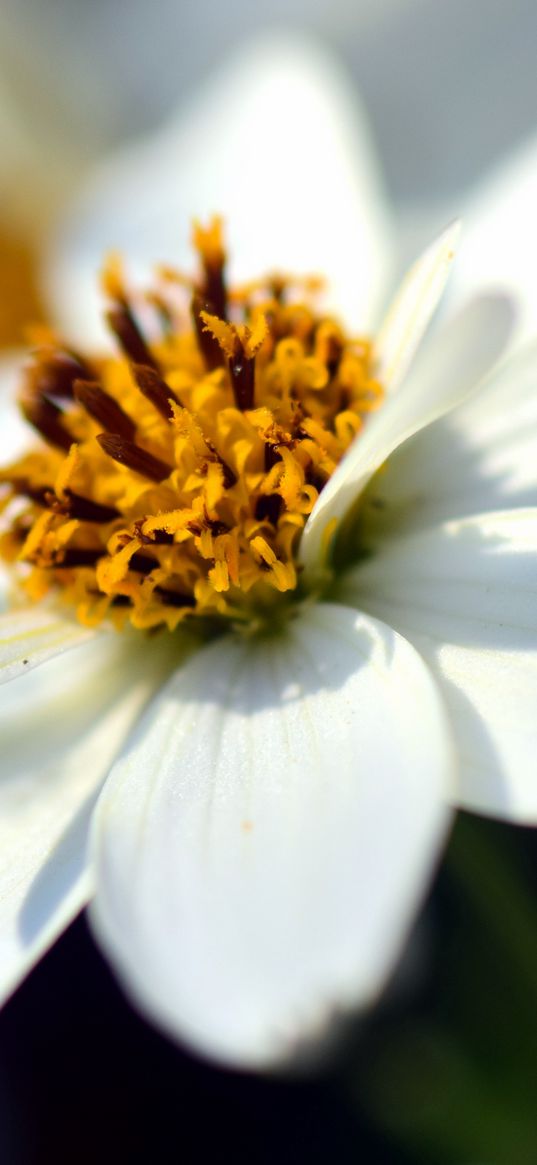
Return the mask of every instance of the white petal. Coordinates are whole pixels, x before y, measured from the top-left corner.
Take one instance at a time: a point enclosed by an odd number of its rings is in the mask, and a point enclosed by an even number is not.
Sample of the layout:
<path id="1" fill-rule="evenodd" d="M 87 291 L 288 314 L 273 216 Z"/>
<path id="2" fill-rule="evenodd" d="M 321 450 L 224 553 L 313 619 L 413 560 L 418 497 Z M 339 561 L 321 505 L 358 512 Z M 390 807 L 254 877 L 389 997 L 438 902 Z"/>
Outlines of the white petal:
<path id="1" fill-rule="evenodd" d="M 24 420 L 16 404 L 17 392 L 20 386 L 24 357 L 24 353 L 15 351 L 0 357 L 0 465 L 5 465 L 27 450 L 31 442 L 32 432 L 28 425 Z"/>
<path id="2" fill-rule="evenodd" d="M 302 538 L 300 556 L 306 570 L 314 575 L 326 558 L 337 524 L 355 503 L 371 477 L 395 449 L 415 433 L 462 402 L 476 387 L 498 358 L 510 333 L 513 313 L 510 301 L 500 296 L 487 296 L 474 299 L 439 333 L 433 336 L 419 357 L 400 391 L 384 401 L 379 410 L 371 415 L 363 432 L 359 435 L 323 490 L 307 522 Z"/>
<path id="3" fill-rule="evenodd" d="M 469 400 L 400 447 L 371 483 L 363 498 L 362 515 L 367 524 L 384 535 L 415 531 L 447 519 L 482 512 L 537 504 L 537 343 L 506 362 Z"/>
<path id="4" fill-rule="evenodd" d="M 427 884 L 446 822 L 445 789 L 451 774 L 451 744 L 441 706 L 427 670 L 409 645 L 381 623 L 341 607 L 320 605 L 290 622 L 285 633 L 259 641 L 225 638 L 201 652 L 174 678 L 149 711 L 133 744 L 111 774 L 97 809 L 95 843 L 97 892 L 92 915 L 99 935 L 129 994 L 152 1019 L 199 1050 L 227 1063 L 261 1066 L 286 1058 L 341 1010 L 368 1002 L 379 990 L 392 967 Z"/>
<path id="5" fill-rule="evenodd" d="M 52 658 L 95 637 L 95 632 L 84 628 L 74 620 L 64 615 L 50 605 L 37 605 L 11 609 L 0 615 L 0 684 L 9 681 Z"/>
<path id="6" fill-rule="evenodd" d="M 3 689 L 0 723 L 0 1000 L 5 999 L 86 901 L 90 888 L 86 855 L 86 838 L 96 793 L 122 741 L 154 687 L 159 674 L 146 650 L 134 656 L 132 646 L 114 633 L 94 640 L 67 658 L 51 661 L 38 671 Z"/>
<path id="7" fill-rule="evenodd" d="M 516 340 L 521 343 L 535 337 L 537 330 L 537 245 L 535 231 L 535 208 L 537 201 L 537 139 L 535 137 L 505 160 L 482 182 L 465 210 L 465 243 L 457 263 L 451 288 L 454 297 L 461 298 L 488 287 L 502 287 L 515 295 L 521 307 L 517 320 Z"/>
<path id="8" fill-rule="evenodd" d="M 458 801 L 462 806 L 516 821 L 537 822 L 537 774 L 535 764 L 537 749 L 537 509 L 524 509 L 457 520 L 376 548 L 373 556 L 343 578 L 337 593 L 343 602 L 352 602 L 387 621 L 414 644 L 439 682 L 450 713 L 461 762 Z"/>
<path id="9" fill-rule="evenodd" d="M 450 226 L 433 242 L 413 265 L 400 286 L 376 337 L 375 344 L 375 374 L 381 382 L 386 392 L 394 392 L 401 382 L 442 295 L 451 269 L 455 248 L 460 231 L 460 224 L 456 222 Z"/>
<path id="10" fill-rule="evenodd" d="M 103 307 L 96 294 L 96 274 L 106 249 L 121 249 L 140 278 L 155 261 L 194 266 L 189 241 L 191 217 L 222 213 L 227 220 L 232 278 L 245 279 L 276 269 L 325 274 L 331 282 L 331 300 L 339 312 L 348 313 L 355 329 L 367 329 L 379 306 L 386 286 L 391 244 L 385 202 L 360 100 L 338 63 L 313 40 L 266 34 L 249 45 L 156 135 L 113 157 L 98 172 L 50 249 L 49 286 L 59 321 L 72 338 L 87 345 L 89 337 L 101 339 L 100 319 Z"/>

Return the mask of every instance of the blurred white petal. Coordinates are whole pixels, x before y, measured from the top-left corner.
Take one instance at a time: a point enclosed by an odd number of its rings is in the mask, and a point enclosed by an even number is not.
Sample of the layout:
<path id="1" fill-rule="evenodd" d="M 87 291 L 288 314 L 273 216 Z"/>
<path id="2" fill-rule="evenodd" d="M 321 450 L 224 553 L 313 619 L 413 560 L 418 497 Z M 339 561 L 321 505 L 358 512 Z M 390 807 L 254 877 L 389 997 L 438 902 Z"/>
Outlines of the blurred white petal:
<path id="1" fill-rule="evenodd" d="M 4 1000 L 85 903 L 91 886 L 86 859 L 86 838 L 96 794 L 122 741 L 161 675 L 154 662 L 139 659 L 126 640 L 112 634 L 77 649 L 70 666 L 62 659 L 48 662 L 42 669 L 3 688 L 0 721 L 1 743 L 0 772 L 0 1000 Z"/>
<path id="2" fill-rule="evenodd" d="M 537 139 L 533 139 L 496 168 L 480 185 L 469 202 L 464 214 L 465 237 L 460 259 L 455 268 L 452 290 L 454 296 L 464 297 L 478 289 L 501 287 L 515 295 L 521 306 L 515 340 L 520 344 L 537 335 L 537 237 L 535 229 L 535 208 L 537 204 Z"/>
<path id="3" fill-rule="evenodd" d="M 535 761 L 537 749 L 537 509 L 521 509 L 470 517 L 377 545 L 371 557 L 343 577 L 337 593 L 342 602 L 353 603 L 387 622 L 414 644 L 436 677 L 449 710 L 460 761 L 460 785 L 456 800 L 462 806 L 518 822 L 537 823 L 537 780 Z"/>
<path id="4" fill-rule="evenodd" d="M 56 609 L 45 603 L 14 608 L 0 615 L 0 684 L 10 681 L 59 654 L 82 644 L 94 637 L 96 633 L 83 627 L 72 617 L 64 615 Z"/>
<path id="5" fill-rule="evenodd" d="M 254 278 L 267 270 L 282 269 L 300 274 L 317 273 L 328 276 L 331 305 L 350 320 L 355 330 L 367 331 L 385 294 L 391 254 L 390 226 L 378 170 L 358 96 L 339 64 L 313 40 L 266 34 L 248 45 L 157 134 L 115 154 L 96 173 L 51 245 L 46 287 L 58 320 L 72 340 L 90 342 L 104 338 L 96 277 L 105 250 L 123 251 L 136 277 L 157 261 L 192 267 L 189 236 L 191 219 L 221 212 L 227 220 L 232 279 Z"/>
<path id="6" fill-rule="evenodd" d="M 535 446 L 537 423 L 537 347 L 535 343 L 501 366 L 477 392 L 450 414 L 416 435 L 394 452 L 380 474 L 375 477 L 364 496 L 362 514 L 384 536 L 410 532 L 447 519 L 493 510 L 537 504 L 537 460 Z"/>
<path id="7" fill-rule="evenodd" d="M 510 301 L 500 295 L 473 299 L 441 332 L 435 335 L 423 349 L 400 391 L 384 401 L 379 410 L 371 415 L 364 430 L 353 443 L 320 495 L 307 522 L 301 541 L 300 556 L 308 572 L 315 571 L 329 548 L 327 540 L 334 532 L 333 525 L 341 520 L 357 499 L 371 477 L 395 449 L 415 433 L 462 402 L 478 385 L 502 352 L 511 329 L 512 309 Z"/>
<path id="8" fill-rule="evenodd" d="M 461 224 L 457 222 L 449 227 L 432 243 L 412 266 L 397 292 L 375 338 L 374 348 L 375 360 L 375 373 L 386 392 L 393 392 L 402 381 L 443 293 L 451 268 Z"/>
<path id="9" fill-rule="evenodd" d="M 0 466 L 12 461 L 28 449 L 32 435 L 32 431 L 22 417 L 21 413 L 16 404 L 17 393 L 21 383 L 21 372 L 24 360 L 24 353 L 17 351 L 11 351 L 0 356 Z"/>

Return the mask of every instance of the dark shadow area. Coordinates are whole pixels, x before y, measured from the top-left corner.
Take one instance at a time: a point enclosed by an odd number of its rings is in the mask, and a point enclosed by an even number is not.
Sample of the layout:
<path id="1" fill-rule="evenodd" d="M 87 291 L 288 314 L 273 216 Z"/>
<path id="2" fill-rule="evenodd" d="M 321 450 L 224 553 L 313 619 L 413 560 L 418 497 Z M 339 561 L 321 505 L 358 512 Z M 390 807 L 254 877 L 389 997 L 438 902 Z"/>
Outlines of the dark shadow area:
<path id="1" fill-rule="evenodd" d="M 509 826 L 461 813 L 425 915 L 432 932 L 427 973 L 414 997 L 388 1005 L 372 1017 L 360 1044 L 351 1049 L 343 1077 L 371 1119 L 402 1146 L 417 1165 L 460 1165 L 467 1162 L 495 1165 L 533 1165 L 537 1158 L 537 1113 L 534 1100 L 537 1062 L 536 976 L 537 968 L 537 904 L 534 891 L 537 871 L 537 837 L 535 830 Z"/>
<path id="2" fill-rule="evenodd" d="M 400 970 L 380 1006 L 366 1019 L 349 1026 L 345 1039 L 327 1067 L 304 1076 L 263 1078 L 219 1070 L 182 1052 L 142 1022 L 128 1006 L 92 941 L 84 919 L 78 919 L 0 1014 L 0 1159 L 3 1165 L 121 1165 L 222 1162 L 244 1165 L 448 1165 L 486 1161 L 488 1165 L 534 1165 L 537 1155 L 537 1123 L 534 1100 L 537 1048 L 534 953 L 537 949 L 537 910 L 532 896 L 537 870 L 536 833 L 462 815 L 437 881 L 407 952 L 405 973 Z"/>
<path id="3" fill-rule="evenodd" d="M 366 1161 L 395 1162 L 383 1140 L 340 1087 L 336 1070 L 303 1079 L 262 1079 L 219 1070 L 188 1056 L 152 1030 L 129 1008 L 92 941 L 84 918 L 78 919 L 0 1015 L 0 1081 L 2 1085 L 0 1159 L 3 1165 L 108 1165 L 136 1165 L 177 1163 L 232 1162 L 236 1165 L 294 1165 L 298 1163 L 355 1165 L 358 1146 Z"/>

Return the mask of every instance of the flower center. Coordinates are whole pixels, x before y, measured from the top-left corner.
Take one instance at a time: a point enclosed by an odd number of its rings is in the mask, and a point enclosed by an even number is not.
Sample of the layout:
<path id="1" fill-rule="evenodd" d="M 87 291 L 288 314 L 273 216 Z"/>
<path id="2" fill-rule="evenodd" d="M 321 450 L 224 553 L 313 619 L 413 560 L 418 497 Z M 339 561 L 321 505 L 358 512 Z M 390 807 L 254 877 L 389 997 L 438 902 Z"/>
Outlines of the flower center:
<path id="1" fill-rule="evenodd" d="M 168 268 L 160 270 L 154 290 L 138 296 L 128 291 L 118 258 L 109 260 L 102 281 L 111 306 L 105 315 L 119 347 L 118 357 L 86 358 L 64 346 L 50 331 L 38 330 L 36 353 L 21 393 L 21 410 L 45 442 L 1 473 L 9 522 L 0 544 L 3 555 L 16 564 L 29 597 L 37 600 L 53 589 L 75 606 L 77 617 L 91 627 L 108 617 L 120 628 L 128 619 L 136 628 L 175 627 L 184 619 L 196 616 L 250 621 L 300 585 L 296 557 L 301 532 L 321 490 L 362 426 L 365 415 L 380 404 L 383 392 L 371 373 L 371 346 L 367 340 L 347 338 L 338 322 L 314 312 L 315 281 L 274 277 L 228 291 L 220 219 L 205 228 L 195 224 L 194 240 L 201 262 L 201 276 L 194 281 Z"/>

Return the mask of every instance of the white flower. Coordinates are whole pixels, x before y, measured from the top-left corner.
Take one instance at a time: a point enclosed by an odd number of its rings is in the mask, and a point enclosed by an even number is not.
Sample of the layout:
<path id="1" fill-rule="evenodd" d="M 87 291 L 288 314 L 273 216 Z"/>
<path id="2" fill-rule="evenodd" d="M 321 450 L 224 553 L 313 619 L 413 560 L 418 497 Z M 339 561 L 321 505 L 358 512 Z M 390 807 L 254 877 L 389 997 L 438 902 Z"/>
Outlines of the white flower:
<path id="1" fill-rule="evenodd" d="M 535 202 L 537 198 L 537 139 L 533 137 L 495 168 L 473 193 L 465 212 L 465 231 L 467 242 L 456 270 L 452 290 L 455 295 L 472 294 L 478 289 L 501 286 L 517 295 L 517 323 L 514 341 L 520 346 L 535 337 L 537 317 L 537 244 L 533 227 Z"/>
<path id="2" fill-rule="evenodd" d="M 456 231 L 452 227 L 426 252 L 406 281 L 377 336 L 375 353 L 387 397 L 327 483 L 305 526 L 299 553 L 309 594 L 276 634 L 244 636 L 233 630 L 201 648 L 179 633 L 149 640 L 137 633 L 90 632 L 48 604 L 17 608 L 1 616 L 0 662 L 5 679 L 20 678 L 4 689 L 1 805 L 3 811 L 0 928 L 4 994 L 12 988 L 91 895 L 95 931 L 137 1007 L 170 1034 L 222 1062 L 261 1067 L 281 1061 L 322 1030 L 334 1013 L 371 1002 L 390 974 L 428 882 L 456 804 L 526 822 L 536 818 L 534 686 L 537 670 L 534 570 L 537 536 L 536 493 L 534 351 L 478 388 L 506 343 L 512 314 L 505 298 L 490 295 L 475 299 L 416 353 L 448 275 Z M 175 157 L 190 210 L 207 211 L 197 194 L 214 171 L 213 197 L 227 215 L 234 247 L 260 265 L 325 266 L 344 309 L 363 320 L 367 281 L 380 285 L 375 246 L 382 213 L 364 139 L 348 128 L 345 102 L 321 63 L 293 53 L 275 63 L 270 53 L 234 74 L 232 86 L 143 155 L 139 172 L 133 154 L 121 176 L 103 181 L 113 210 L 136 188 L 136 208 L 176 191 L 177 171 L 162 184 L 161 153 Z M 337 548 L 356 564 L 332 578 L 331 590 L 312 602 L 331 574 L 330 546 L 360 496 L 362 506 Z M 120 224 L 140 232 L 129 208 Z M 92 820 L 91 856 L 86 857 L 86 834 Z"/>

